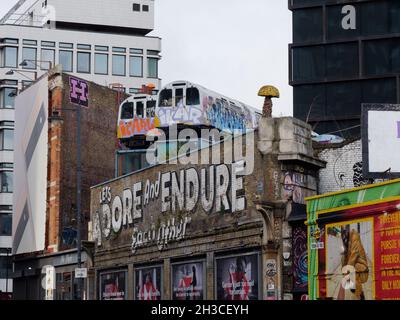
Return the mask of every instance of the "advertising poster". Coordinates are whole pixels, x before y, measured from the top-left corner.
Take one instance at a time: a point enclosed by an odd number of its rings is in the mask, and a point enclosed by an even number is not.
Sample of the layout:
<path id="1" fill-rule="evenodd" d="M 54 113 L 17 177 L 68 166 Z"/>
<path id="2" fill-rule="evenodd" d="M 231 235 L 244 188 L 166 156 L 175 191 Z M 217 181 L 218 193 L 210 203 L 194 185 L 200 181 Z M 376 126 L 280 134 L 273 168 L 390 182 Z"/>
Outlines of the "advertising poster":
<path id="1" fill-rule="evenodd" d="M 204 275 L 204 262 L 192 262 L 194 263 L 176 264 L 172 266 L 172 286 L 173 300 L 205 300 L 205 285 L 203 277 Z"/>
<path id="2" fill-rule="evenodd" d="M 126 277 L 127 271 L 119 271 L 115 272 L 104 273 L 100 274 L 100 300 L 127 300 L 126 283 Z"/>
<path id="3" fill-rule="evenodd" d="M 217 259 L 216 273 L 217 281 L 216 285 L 217 295 L 217 300 L 259 300 L 259 289 L 258 254 L 256 253 L 251 255 L 240 255 L 233 257 Z"/>
<path id="4" fill-rule="evenodd" d="M 376 214 L 367 218 L 332 224 L 326 226 L 326 260 L 321 259 L 321 263 L 325 264 L 326 274 L 326 295 L 336 300 L 390 300 L 397 299 L 400 295 L 400 211 Z M 354 209 L 348 214 L 357 213 Z M 320 290 L 324 288 L 323 283 Z"/>
<path id="5" fill-rule="evenodd" d="M 135 299 L 145 301 L 157 301 L 161 300 L 162 294 L 162 275 L 161 267 L 152 267 L 148 268 L 138 269 L 135 272 Z"/>

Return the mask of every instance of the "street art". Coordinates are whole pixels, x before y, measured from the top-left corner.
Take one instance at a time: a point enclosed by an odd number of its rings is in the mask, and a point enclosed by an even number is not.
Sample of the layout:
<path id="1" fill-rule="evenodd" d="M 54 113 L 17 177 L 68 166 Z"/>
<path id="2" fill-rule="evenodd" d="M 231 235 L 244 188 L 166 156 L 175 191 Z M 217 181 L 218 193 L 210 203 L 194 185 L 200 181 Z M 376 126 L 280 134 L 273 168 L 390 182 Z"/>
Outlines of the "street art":
<path id="1" fill-rule="evenodd" d="M 119 122 L 118 133 L 118 138 L 121 139 L 130 138 L 137 135 L 145 135 L 151 130 L 155 129 L 159 124 L 158 118 L 136 118 L 132 120 L 122 120 Z"/>
<path id="2" fill-rule="evenodd" d="M 306 228 L 302 226 L 293 228 L 293 244 L 292 248 L 293 252 L 293 267 L 294 289 L 296 291 L 307 291 L 308 283 L 308 276 L 307 255 L 308 257 L 307 248 L 307 235 Z"/>
<path id="3" fill-rule="evenodd" d="M 97 245 L 101 246 L 103 238 L 107 240 L 117 235 L 125 228 L 132 228 L 132 252 L 135 253 L 137 248 L 156 241 L 161 251 L 169 241 L 178 241 L 184 238 L 186 233 L 186 227 L 191 221 L 190 217 L 179 217 L 178 213 L 184 212 L 188 214 L 194 210 L 200 205 L 204 212 L 210 213 L 240 212 L 246 208 L 246 199 L 241 195 L 244 185 L 244 178 L 242 174 L 243 164 L 233 163 L 231 171 L 226 164 L 212 166 L 198 170 L 191 168 L 174 172 L 159 173 L 156 181 L 152 182 L 150 180 L 137 182 L 130 188 L 124 190 L 121 195 L 114 195 L 109 187 L 104 187 L 100 196 L 100 208 L 93 214 L 94 238 Z M 172 213 L 176 215 L 158 226 L 153 225 L 147 230 L 140 230 L 134 227 L 134 222 L 142 218 L 150 203 L 156 200 L 160 200 L 160 213 Z"/>
<path id="4" fill-rule="evenodd" d="M 165 127 L 169 126 L 174 123 L 182 124 L 197 125 L 201 125 L 203 122 L 203 112 L 201 108 L 197 106 L 189 106 L 187 107 L 181 104 L 177 107 L 165 107 L 157 108 L 156 114 L 160 122 L 160 127 Z"/>
<path id="5" fill-rule="evenodd" d="M 237 106 L 229 105 L 228 101 L 221 99 L 214 99 L 212 96 L 203 98 L 203 109 L 207 117 L 208 122 L 211 126 L 230 132 L 237 130 L 244 132 L 248 127 L 252 127 L 252 119 L 250 110 L 244 105 L 242 107 L 245 113 Z"/>
<path id="6" fill-rule="evenodd" d="M 303 189 L 307 187 L 307 177 L 306 175 L 294 172 L 286 172 L 284 177 L 283 188 L 283 198 L 289 200 L 287 199 L 291 199 L 295 203 L 302 204 L 306 203 L 304 201 L 305 195 Z"/>
<path id="7" fill-rule="evenodd" d="M 89 86 L 87 82 L 83 80 L 72 77 L 70 77 L 70 99 L 71 103 L 86 107 L 90 106 L 89 105 Z"/>

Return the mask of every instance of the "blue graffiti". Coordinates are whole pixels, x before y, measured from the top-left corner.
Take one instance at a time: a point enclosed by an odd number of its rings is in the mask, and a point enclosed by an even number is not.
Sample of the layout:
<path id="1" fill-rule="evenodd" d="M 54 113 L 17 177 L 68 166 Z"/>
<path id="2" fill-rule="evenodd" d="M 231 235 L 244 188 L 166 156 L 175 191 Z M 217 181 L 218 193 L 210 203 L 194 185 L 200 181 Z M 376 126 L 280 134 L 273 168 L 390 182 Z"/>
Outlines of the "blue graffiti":
<path id="1" fill-rule="evenodd" d="M 247 127 L 246 123 L 246 119 L 245 115 L 230 108 L 228 104 L 223 102 L 219 99 L 216 99 L 215 103 L 208 107 L 207 113 L 207 117 L 211 125 L 221 130 L 231 131 L 239 130 L 245 132 Z"/>

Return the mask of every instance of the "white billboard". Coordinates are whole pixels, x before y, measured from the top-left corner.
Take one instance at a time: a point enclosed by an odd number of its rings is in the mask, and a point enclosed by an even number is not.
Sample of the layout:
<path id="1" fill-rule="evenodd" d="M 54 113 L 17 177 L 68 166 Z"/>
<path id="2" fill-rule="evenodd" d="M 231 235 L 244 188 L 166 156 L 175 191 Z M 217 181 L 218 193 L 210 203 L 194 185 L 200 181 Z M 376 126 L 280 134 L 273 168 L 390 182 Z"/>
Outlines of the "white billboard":
<path id="1" fill-rule="evenodd" d="M 364 174 L 366 178 L 379 178 L 383 179 L 400 177 L 400 105 L 377 105 L 365 104 L 363 107 L 362 125 L 363 155 L 363 160 Z"/>
<path id="2" fill-rule="evenodd" d="M 45 77 L 22 92 L 16 97 L 15 104 L 15 118 L 14 183 L 13 206 L 14 210 L 12 234 L 13 236 L 13 254 L 19 254 L 44 250 L 45 244 L 46 206 L 47 182 L 48 138 L 48 78 Z"/>

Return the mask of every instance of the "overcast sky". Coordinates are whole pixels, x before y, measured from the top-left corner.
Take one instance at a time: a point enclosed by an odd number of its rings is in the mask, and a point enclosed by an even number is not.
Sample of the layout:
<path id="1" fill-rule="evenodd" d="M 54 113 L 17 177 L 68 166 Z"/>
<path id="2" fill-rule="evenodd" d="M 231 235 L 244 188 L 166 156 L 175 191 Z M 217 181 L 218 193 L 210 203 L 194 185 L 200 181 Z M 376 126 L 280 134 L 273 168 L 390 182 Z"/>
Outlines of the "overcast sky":
<path id="1" fill-rule="evenodd" d="M 202 85 L 208 88 L 258 108 L 262 107 L 263 99 L 257 96 L 258 91 L 261 86 L 267 84 L 275 85 L 281 92 L 281 98 L 274 102 L 274 115 L 292 115 L 292 90 L 288 83 L 288 45 L 291 41 L 291 13 L 288 9 L 288 2 L 283 0 L 156 0 L 156 30 L 150 34 L 162 37 L 163 57 L 160 63 L 160 76 L 163 80 L 163 84 L 177 80 L 188 80 Z M 18 0 L 0 0 L 0 15 L 3 16 Z"/>

